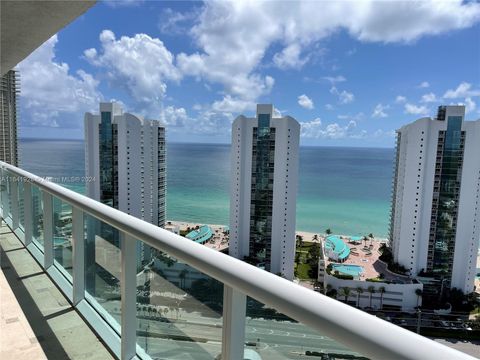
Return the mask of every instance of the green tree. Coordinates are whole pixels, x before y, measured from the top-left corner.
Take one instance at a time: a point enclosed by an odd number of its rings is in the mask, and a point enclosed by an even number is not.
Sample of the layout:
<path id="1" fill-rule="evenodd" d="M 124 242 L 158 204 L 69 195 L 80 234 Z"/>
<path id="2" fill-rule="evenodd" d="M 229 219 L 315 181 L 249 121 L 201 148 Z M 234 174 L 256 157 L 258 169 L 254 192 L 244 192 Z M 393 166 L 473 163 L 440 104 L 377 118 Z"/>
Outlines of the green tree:
<path id="1" fill-rule="evenodd" d="M 179 274 L 180 281 L 180 285 L 181 289 L 185 289 L 185 280 L 188 273 L 188 271 L 187 269 L 183 269 Z"/>
<path id="2" fill-rule="evenodd" d="M 320 257 L 320 244 L 316 243 L 313 243 L 310 247 L 308 253 L 309 259 L 309 263 L 311 267 L 315 267 L 318 266 L 318 262 Z"/>
<path id="3" fill-rule="evenodd" d="M 361 287 L 357 287 L 356 289 L 357 295 L 357 307 L 359 307 L 360 297 L 361 295 L 364 291 L 365 290 Z"/>
<path id="4" fill-rule="evenodd" d="M 336 299 L 337 295 L 337 290 L 335 289 L 331 289 L 328 293 L 327 295 L 332 298 Z"/>
<path id="5" fill-rule="evenodd" d="M 379 287 L 378 291 L 380 294 L 380 309 L 384 308 L 383 307 L 383 297 L 386 290 L 385 287 L 381 286 L 383 287 Z"/>
<path id="6" fill-rule="evenodd" d="M 417 288 L 416 290 L 415 288 L 415 293 L 417 296 L 417 307 L 419 307 L 420 299 L 422 297 L 423 293 L 421 289 Z"/>
<path id="7" fill-rule="evenodd" d="M 328 236 L 329 235 L 333 233 L 332 232 L 330 228 L 327 228 L 325 232 Z"/>
<path id="8" fill-rule="evenodd" d="M 366 248 L 367 245 L 366 244 L 368 240 L 367 236 L 363 236 L 364 245 Z"/>
<path id="9" fill-rule="evenodd" d="M 343 296 L 344 296 L 344 300 L 347 304 L 348 303 L 348 299 L 351 293 L 351 289 L 347 287 L 344 287 L 340 289 L 340 295 Z"/>
<path id="10" fill-rule="evenodd" d="M 332 285 L 331 284 L 327 284 L 325 288 L 325 294 L 329 293 L 332 289 Z"/>
<path id="11" fill-rule="evenodd" d="M 375 291 L 375 287 L 374 286 L 370 286 L 367 288 L 367 292 L 368 291 L 370 295 L 369 296 L 369 305 L 371 309 L 372 306 L 372 298 L 373 294 L 377 291 Z"/>

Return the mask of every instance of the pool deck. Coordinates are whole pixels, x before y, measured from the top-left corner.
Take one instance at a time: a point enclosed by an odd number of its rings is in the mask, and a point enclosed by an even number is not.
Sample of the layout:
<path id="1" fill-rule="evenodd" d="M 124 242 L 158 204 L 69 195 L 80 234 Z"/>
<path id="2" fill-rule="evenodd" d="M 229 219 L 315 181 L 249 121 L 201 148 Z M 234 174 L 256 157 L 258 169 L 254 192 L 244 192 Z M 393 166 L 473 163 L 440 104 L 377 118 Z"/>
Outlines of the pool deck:
<path id="1" fill-rule="evenodd" d="M 364 240 L 360 243 L 354 244 L 347 241 L 349 240 L 344 240 L 346 244 L 351 248 L 351 252 L 347 260 L 342 263 L 344 265 L 358 265 L 363 267 L 363 271 L 360 275 L 359 280 L 365 280 L 369 278 L 375 278 L 383 273 L 385 280 L 401 282 L 401 283 L 410 282 L 409 277 L 392 273 L 387 270 L 386 264 L 379 260 L 380 253 L 379 249 L 382 242 L 375 238 L 373 241 L 368 240 L 367 243 L 368 251 L 364 251 Z M 337 263 L 325 258 L 325 267 L 330 263 Z M 369 251 L 372 254 L 368 255 Z M 373 246 L 369 247 L 371 243 Z"/>
<path id="2" fill-rule="evenodd" d="M 207 225 L 212 228 L 213 232 L 212 238 L 208 241 L 203 245 L 218 251 L 223 251 L 228 249 L 228 235 L 224 235 L 223 230 L 224 232 L 225 225 L 206 224 Z M 205 224 L 184 222 L 179 221 L 169 220 L 172 225 L 179 226 L 179 229 L 185 231 L 188 227 L 192 229 L 198 226 L 206 225 Z"/>

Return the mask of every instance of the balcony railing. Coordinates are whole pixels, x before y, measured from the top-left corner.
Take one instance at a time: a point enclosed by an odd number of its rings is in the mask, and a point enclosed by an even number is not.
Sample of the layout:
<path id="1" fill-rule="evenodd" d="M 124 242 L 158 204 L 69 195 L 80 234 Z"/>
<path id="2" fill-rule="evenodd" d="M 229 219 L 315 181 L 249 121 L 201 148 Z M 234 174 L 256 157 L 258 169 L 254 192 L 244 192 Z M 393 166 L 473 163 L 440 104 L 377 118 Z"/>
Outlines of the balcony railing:
<path id="1" fill-rule="evenodd" d="M 117 357 L 121 359 L 177 358 L 213 359 L 243 359 L 255 352 L 268 358 L 282 359 L 295 357 L 306 351 L 359 354 L 374 359 L 474 359 L 465 354 L 430 340 L 258 268 L 157 227 L 10 165 L 0 162 L 1 180 L 1 215 L 34 257 L 39 261 L 53 280 Z M 149 262 L 148 248 L 154 253 L 157 260 Z M 137 246 L 142 243 L 150 246 Z"/>

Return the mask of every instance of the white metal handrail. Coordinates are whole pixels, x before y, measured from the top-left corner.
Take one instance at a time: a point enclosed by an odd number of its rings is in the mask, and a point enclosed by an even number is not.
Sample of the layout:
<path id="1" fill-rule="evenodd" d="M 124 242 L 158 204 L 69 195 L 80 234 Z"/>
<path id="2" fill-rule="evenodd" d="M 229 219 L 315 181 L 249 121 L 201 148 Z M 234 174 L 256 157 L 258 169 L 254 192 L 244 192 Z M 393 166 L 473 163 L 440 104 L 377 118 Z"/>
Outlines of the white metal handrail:
<path id="1" fill-rule="evenodd" d="M 434 360 L 445 359 L 475 359 L 470 356 L 382 320 L 364 312 L 241 261 L 196 243 L 65 188 L 11 165 L 0 162 L 0 167 L 21 178 L 37 186 L 47 193 L 73 206 L 73 217 L 81 211 L 94 217 L 116 228 L 130 237 L 139 240 L 180 260 L 223 283 L 234 290 L 271 306 L 286 315 L 338 341 L 363 355 L 376 359 L 430 359 Z M 234 297 L 224 298 L 224 318 L 231 319 L 231 314 L 225 314 L 225 310 L 235 311 L 232 301 L 236 301 Z M 226 353 L 224 348 L 224 359 L 243 358 L 243 339 L 242 344 L 235 349 L 242 349 L 242 354 Z M 224 321 L 224 326 L 235 326 L 231 321 Z M 233 329 L 224 329 L 224 334 L 231 334 Z M 135 332 L 129 332 L 130 336 L 135 336 Z M 131 317 L 136 314 L 124 314 Z M 232 342 L 237 339 L 225 339 Z M 129 298 L 134 301 L 134 297 Z"/>

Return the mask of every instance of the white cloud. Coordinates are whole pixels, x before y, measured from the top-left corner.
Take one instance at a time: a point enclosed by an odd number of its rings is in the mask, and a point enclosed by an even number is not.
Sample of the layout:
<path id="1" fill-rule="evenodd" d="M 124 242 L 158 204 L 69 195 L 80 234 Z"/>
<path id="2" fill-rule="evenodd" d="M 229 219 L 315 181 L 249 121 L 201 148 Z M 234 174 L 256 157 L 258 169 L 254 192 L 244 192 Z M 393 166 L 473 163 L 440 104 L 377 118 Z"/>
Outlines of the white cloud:
<path id="1" fill-rule="evenodd" d="M 301 123 L 301 137 L 307 138 L 320 139 L 332 139 L 355 138 L 360 138 L 364 136 L 364 131 L 362 131 L 355 133 L 355 131 L 357 124 L 354 120 L 349 121 L 348 124 L 343 126 L 337 123 L 331 123 L 322 128 L 322 122 L 320 118 L 317 118 L 311 121 Z"/>
<path id="2" fill-rule="evenodd" d="M 334 85 L 339 82 L 345 82 L 346 80 L 347 79 L 343 76 L 339 75 L 337 76 L 329 76 L 323 77 L 323 79 L 328 81 L 329 82 L 333 85 Z"/>
<path id="3" fill-rule="evenodd" d="M 298 104 L 304 108 L 306 109 L 310 109 L 310 110 L 314 108 L 314 104 L 313 102 L 307 95 L 303 94 L 298 97 Z"/>
<path id="4" fill-rule="evenodd" d="M 101 44 L 101 50 L 89 49 L 84 52 L 85 58 L 93 65 L 105 70 L 108 80 L 115 86 L 125 90 L 135 102 L 134 108 L 140 113 L 157 119 L 161 114 L 163 101 L 167 88 L 167 81 L 178 82 L 181 78 L 181 74 L 174 64 L 174 57 L 160 39 L 151 37 L 145 34 L 137 34 L 132 37 L 123 36 L 117 40 L 113 31 L 103 30 L 99 36 Z"/>
<path id="5" fill-rule="evenodd" d="M 355 98 L 355 96 L 351 93 L 345 90 L 341 91 L 340 91 L 334 86 L 332 86 L 330 90 L 330 94 L 331 93 L 338 96 L 338 100 L 340 104 L 345 104 L 353 102 Z"/>
<path id="6" fill-rule="evenodd" d="M 274 84 L 274 79 L 267 74 L 261 75 L 260 70 L 262 63 L 272 63 L 281 68 L 299 68 L 316 57 L 311 54 L 316 51 L 319 41 L 344 28 L 352 37 L 364 42 L 397 42 L 406 43 L 414 41 L 424 36 L 444 33 L 454 29 L 460 29 L 472 26 L 480 18 L 480 4 L 464 2 L 460 0 L 439 3 L 434 1 L 411 2 L 407 1 L 383 2 L 379 1 L 337 2 L 328 2 L 216 1 L 212 0 L 204 3 L 200 8 L 190 33 L 197 50 L 192 53 L 181 53 L 177 55 L 177 65 L 182 74 L 223 86 L 224 93 L 241 102 L 256 102 L 259 97 L 269 94 Z M 340 103 L 348 103 L 354 100 L 354 95 L 344 90 L 338 93 Z M 267 59 L 273 46 L 280 47 L 271 57 Z M 182 14 L 175 17 L 182 20 Z"/>
<path id="7" fill-rule="evenodd" d="M 230 95 L 226 95 L 223 99 L 219 101 L 215 101 L 212 105 L 212 110 L 217 112 L 235 114 L 239 114 L 247 110 L 254 110 L 256 105 L 254 102 L 231 97 Z"/>
<path id="8" fill-rule="evenodd" d="M 351 114 L 341 114 L 337 115 L 338 120 L 339 119 L 346 120 L 352 120 L 356 122 L 357 122 L 364 118 L 364 113 L 362 112 L 360 112 L 353 115 Z"/>
<path id="9" fill-rule="evenodd" d="M 182 108 L 176 108 L 172 106 L 168 106 L 164 109 L 163 114 L 163 120 L 170 130 L 173 127 L 185 127 L 186 123 L 190 120 L 185 109 L 181 107 Z"/>
<path id="10" fill-rule="evenodd" d="M 416 87 L 421 88 L 426 88 L 430 87 L 430 86 L 429 82 L 425 81 L 422 82 Z"/>
<path id="11" fill-rule="evenodd" d="M 273 118 L 279 118 L 283 117 L 282 112 L 282 111 L 274 107 L 273 112 Z"/>
<path id="12" fill-rule="evenodd" d="M 470 97 L 466 97 L 464 102 L 466 113 L 470 113 L 474 111 L 476 108 L 476 104 Z"/>
<path id="13" fill-rule="evenodd" d="M 426 103 L 436 102 L 439 100 L 435 97 L 437 96 L 433 93 L 431 92 L 427 94 L 422 95 L 421 102 Z"/>
<path id="14" fill-rule="evenodd" d="M 326 109 L 331 111 L 332 110 L 334 109 L 333 105 L 329 104 L 326 104 L 325 107 Z"/>
<path id="15" fill-rule="evenodd" d="M 22 111 L 21 126 L 33 127 L 37 126 L 71 128 L 78 129 L 82 127 L 84 112 L 96 110 L 102 97 L 98 89 L 98 81 L 91 75 L 82 70 L 72 73 L 68 64 L 55 60 L 55 47 L 58 41 L 58 36 L 54 35 L 28 57 L 19 64 L 18 68 L 21 74 L 21 80 L 22 90 L 20 94 L 21 98 L 21 104 L 27 111 Z"/>
<path id="16" fill-rule="evenodd" d="M 472 89 L 472 85 L 471 84 L 466 82 L 462 82 L 455 90 L 449 89 L 443 96 L 444 98 L 449 99 L 465 97 L 469 97 L 480 96 L 480 90 L 478 89 Z"/>
<path id="17" fill-rule="evenodd" d="M 186 34 L 188 31 L 188 23 L 193 20 L 198 16 L 198 9 L 196 8 L 189 12 L 183 12 L 185 13 L 175 11 L 170 8 L 166 8 L 161 12 L 158 24 L 158 27 L 161 32 L 165 34 Z"/>
<path id="18" fill-rule="evenodd" d="M 122 7 L 131 7 L 138 6 L 146 1 L 144 0 L 104 0 L 103 3 L 113 8 Z"/>
<path id="19" fill-rule="evenodd" d="M 374 118 L 383 118 L 388 117 L 388 115 L 385 111 L 390 107 L 387 105 L 383 105 L 380 103 L 378 104 L 377 104 L 373 111 L 372 116 Z"/>
<path id="20" fill-rule="evenodd" d="M 395 100 L 396 103 L 404 103 L 408 100 L 407 99 L 405 96 L 399 95 L 398 95 Z"/>
<path id="21" fill-rule="evenodd" d="M 299 69 L 308 62 L 309 58 L 308 56 L 302 58 L 301 55 L 302 50 L 299 44 L 294 43 L 286 47 L 280 52 L 275 54 L 273 58 L 274 64 L 279 68 L 284 70 L 290 68 L 295 69 Z"/>
<path id="22" fill-rule="evenodd" d="M 396 136 L 396 134 L 395 130 L 388 130 L 386 131 L 382 129 L 378 129 L 371 135 L 375 138 L 379 138 L 383 137 L 392 138 Z"/>
<path id="23" fill-rule="evenodd" d="M 425 106 L 418 106 L 414 104 L 406 103 L 405 106 L 405 113 L 409 114 L 422 115 L 426 115 L 431 111 Z"/>

